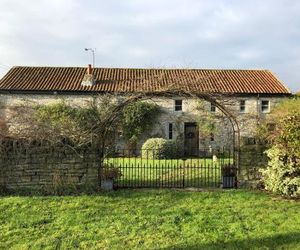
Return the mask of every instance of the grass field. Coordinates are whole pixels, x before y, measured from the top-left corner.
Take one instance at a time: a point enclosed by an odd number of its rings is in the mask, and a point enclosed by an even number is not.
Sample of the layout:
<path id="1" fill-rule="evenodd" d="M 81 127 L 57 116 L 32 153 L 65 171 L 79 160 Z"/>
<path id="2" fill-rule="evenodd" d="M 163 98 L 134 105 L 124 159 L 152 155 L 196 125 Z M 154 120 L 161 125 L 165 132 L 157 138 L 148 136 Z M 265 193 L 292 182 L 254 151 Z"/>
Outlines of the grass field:
<path id="1" fill-rule="evenodd" d="M 264 193 L 239 190 L 203 192 L 194 192 L 170 190 L 122 190 L 109 193 L 104 193 L 87 196 L 43 197 L 0 197 L 0 249 L 163 249 L 300 249 L 300 202 L 284 200 L 272 197 Z"/>
<path id="2" fill-rule="evenodd" d="M 117 181 L 116 185 L 120 187 L 180 187 L 184 185 L 186 187 L 219 187 L 221 183 L 221 165 L 232 163 L 233 159 L 226 158 L 222 159 L 218 159 L 218 161 L 214 161 L 210 158 L 180 159 L 144 159 L 137 157 L 111 158 L 105 159 L 105 162 L 113 164 L 114 166 L 118 166 L 122 174 L 122 175 Z"/>

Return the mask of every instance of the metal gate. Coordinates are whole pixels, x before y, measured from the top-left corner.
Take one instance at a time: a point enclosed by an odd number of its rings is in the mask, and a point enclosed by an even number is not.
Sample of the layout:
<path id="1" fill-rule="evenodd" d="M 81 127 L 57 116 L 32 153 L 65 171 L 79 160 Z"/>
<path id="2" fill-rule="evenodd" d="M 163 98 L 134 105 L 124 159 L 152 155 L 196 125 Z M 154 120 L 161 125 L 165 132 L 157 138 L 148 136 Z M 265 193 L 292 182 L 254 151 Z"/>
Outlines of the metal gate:
<path id="1" fill-rule="evenodd" d="M 197 156 L 185 157 L 178 153 L 176 157 L 168 158 L 154 150 L 141 151 L 121 150 L 116 151 L 107 155 L 104 161 L 104 166 L 109 166 L 118 169 L 120 174 L 114 181 L 114 188 L 186 188 L 188 187 L 203 188 L 235 187 L 236 171 L 234 164 L 233 155 L 231 150 L 225 150 L 224 148 L 216 150 L 195 150 Z"/>

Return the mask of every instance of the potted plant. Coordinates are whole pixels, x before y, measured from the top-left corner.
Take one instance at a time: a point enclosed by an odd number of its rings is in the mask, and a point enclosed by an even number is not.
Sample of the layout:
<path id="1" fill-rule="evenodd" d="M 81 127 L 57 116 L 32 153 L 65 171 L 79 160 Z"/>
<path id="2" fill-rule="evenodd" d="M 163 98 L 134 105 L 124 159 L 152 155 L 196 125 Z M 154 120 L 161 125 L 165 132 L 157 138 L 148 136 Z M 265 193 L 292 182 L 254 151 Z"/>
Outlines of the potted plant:
<path id="1" fill-rule="evenodd" d="M 222 187 L 225 188 L 234 188 L 236 185 L 236 167 L 234 165 L 230 164 L 226 164 L 222 166 Z"/>
<path id="2" fill-rule="evenodd" d="M 119 168 L 114 166 L 113 164 L 103 164 L 101 169 L 100 170 L 101 188 L 102 189 L 108 191 L 113 190 L 113 189 L 114 180 L 120 177 L 121 176 L 121 172 Z"/>

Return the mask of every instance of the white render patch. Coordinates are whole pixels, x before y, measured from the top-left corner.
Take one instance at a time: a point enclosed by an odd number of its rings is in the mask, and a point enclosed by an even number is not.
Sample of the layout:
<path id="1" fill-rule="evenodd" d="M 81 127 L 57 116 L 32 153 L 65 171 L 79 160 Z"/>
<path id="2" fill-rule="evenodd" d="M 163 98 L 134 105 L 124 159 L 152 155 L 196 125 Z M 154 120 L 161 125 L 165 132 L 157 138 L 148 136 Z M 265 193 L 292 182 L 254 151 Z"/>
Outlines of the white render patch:
<path id="1" fill-rule="evenodd" d="M 93 74 L 85 74 L 83 79 L 81 83 L 82 86 L 91 86 L 95 85 L 95 80 Z"/>

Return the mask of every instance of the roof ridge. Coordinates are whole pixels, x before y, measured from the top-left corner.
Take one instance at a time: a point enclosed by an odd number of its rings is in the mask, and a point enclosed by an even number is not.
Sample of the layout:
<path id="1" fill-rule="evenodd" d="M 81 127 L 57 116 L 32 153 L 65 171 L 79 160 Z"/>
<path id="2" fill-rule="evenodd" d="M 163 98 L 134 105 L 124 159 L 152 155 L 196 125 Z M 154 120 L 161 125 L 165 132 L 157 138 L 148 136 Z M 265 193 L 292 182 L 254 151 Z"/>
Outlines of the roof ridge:
<path id="1" fill-rule="evenodd" d="M 149 68 L 145 67 L 146 68 L 140 67 L 109 67 L 103 66 L 105 67 L 93 67 L 96 69 L 122 69 L 127 70 L 125 69 L 144 70 L 198 70 L 217 71 L 271 71 L 268 69 L 256 69 L 252 68 L 248 69 L 243 69 L 225 68 L 227 69 L 221 68 L 167 68 L 159 67 L 155 68 L 153 67 Z M 16 66 L 12 66 L 12 68 L 86 68 L 86 66 L 53 66 L 49 65 L 41 66 L 15 65 Z"/>

